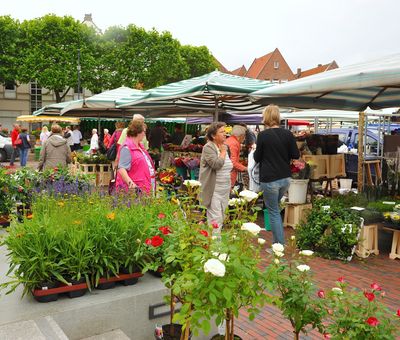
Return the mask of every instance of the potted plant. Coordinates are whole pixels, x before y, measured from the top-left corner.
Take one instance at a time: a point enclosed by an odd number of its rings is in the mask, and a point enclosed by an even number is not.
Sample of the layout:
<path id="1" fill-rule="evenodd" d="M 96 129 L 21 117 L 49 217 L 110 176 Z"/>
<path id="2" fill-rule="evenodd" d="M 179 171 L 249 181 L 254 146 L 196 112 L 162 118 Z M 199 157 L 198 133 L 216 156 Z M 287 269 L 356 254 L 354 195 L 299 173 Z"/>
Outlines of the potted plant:
<path id="1" fill-rule="evenodd" d="M 298 160 L 293 160 L 291 164 L 291 171 L 292 177 L 288 193 L 289 199 L 289 203 L 297 204 L 301 204 L 306 203 L 308 182 L 311 175 L 312 167 L 312 163 L 300 159 Z"/>

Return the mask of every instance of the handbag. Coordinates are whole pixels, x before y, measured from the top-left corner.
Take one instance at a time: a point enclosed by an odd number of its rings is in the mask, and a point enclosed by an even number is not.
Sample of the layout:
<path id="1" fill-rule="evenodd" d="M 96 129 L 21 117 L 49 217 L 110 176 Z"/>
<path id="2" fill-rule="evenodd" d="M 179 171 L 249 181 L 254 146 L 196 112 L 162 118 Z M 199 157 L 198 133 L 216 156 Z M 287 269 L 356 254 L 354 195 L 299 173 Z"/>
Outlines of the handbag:
<path id="1" fill-rule="evenodd" d="M 21 138 L 18 136 L 14 143 L 17 147 L 18 146 L 22 145 L 22 143 L 23 143 Z"/>
<path id="2" fill-rule="evenodd" d="M 116 159 L 117 153 L 117 143 L 115 140 L 114 142 L 107 151 L 106 154 L 107 159 L 111 161 L 114 161 Z"/>
<path id="3" fill-rule="evenodd" d="M 109 182 L 108 191 L 109 195 L 113 195 L 115 193 L 116 189 L 116 180 L 117 176 L 118 164 L 115 169 L 112 172 L 112 177 Z"/>

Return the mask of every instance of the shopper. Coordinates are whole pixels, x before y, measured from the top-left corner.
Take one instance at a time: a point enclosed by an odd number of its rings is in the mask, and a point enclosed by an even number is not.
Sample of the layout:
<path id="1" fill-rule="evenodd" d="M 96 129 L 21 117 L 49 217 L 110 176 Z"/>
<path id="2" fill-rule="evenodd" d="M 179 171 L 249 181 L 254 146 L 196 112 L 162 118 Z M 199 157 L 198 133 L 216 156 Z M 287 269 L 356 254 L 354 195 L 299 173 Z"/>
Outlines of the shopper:
<path id="1" fill-rule="evenodd" d="M 10 164 L 11 167 L 15 167 L 14 166 L 15 159 L 19 156 L 19 149 L 15 143 L 18 138 L 18 136 L 20 132 L 20 128 L 19 124 L 14 124 L 13 127 L 13 129 L 11 133 L 11 138 L 12 146 L 13 150 L 11 155 Z"/>
<path id="2" fill-rule="evenodd" d="M 215 231 L 219 232 L 223 223 L 225 211 L 228 205 L 230 191 L 231 187 L 230 174 L 233 166 L 228 154 L 226 145 L 224 144 L 226 139 L 225 130 L 226 123 L 220 122 L 216 122 L 211 124 L 207 131 L 208 142 L 203 148 L 201 158 L 199 180 L 202 184 L 201 187 L 200 197 L 203 205 L 207 208 L 207 217 L 208 223 L 218 223 L 219 229 Z"/>
<path id="3" fill-rule="evenodd" d="M 106 128 L 104 128 L 103 144 L 106 150 L 107 149 L 109 148 L 109 146 L 111 138 L 111 136 L 108 129 Z"/>
<path id="4" fill-rule="evenodd" d="M 239 125 L 234 125 L 232 129 L 231 136 L 225 141 L 228 146 L 230 151 L 230 158 L 233 164 L 233 169 L 231 173 L 231 187 L 233 188 L 236 182 L 237 178 L 238 172 L 242 172 L 247 171 L 247 167 L 239 162 L 240 158 L 241 145 L 245 139 L 247 128 Z"/>
<path id="5" fill-rule="evenodd" d="M 21 167 L 25 167 L 27 163 L 28 153 L 31 148 L 29 136 L 27 128 L 23 127 L 20 132 L 18 137 L 21 141 L 21 142 L 18 146 L 20 153 L 20 163 Z"/>
<path id="6" fill-rule="evenodd" d="M 279 205 L 282 197 L 289 187 L 291 175 L 290 164 L 291 160 L 299 158 L 300 154 L 296 144 L 296 140 L 290 131 L 280 127 L 280 114 L 278 106 L 274 105 L 269 105 L 264 109 L 263 116 L 263 122 L 266 129 L 258 134 L 256 150 L 254 154 L 254 160 L 260 164 L 260 186 L 263 191 L 264 202 L 269 214 L 271 229 L 273 233 L 273 243 L 285 244 L 282 219 L 281 218 Z"/>
<path id="7" fill-rule="evenodd" d="M 46 140 L 47 140 L 50 135 L 50 131 L 49 133 L 48 128 L 47 126 L 44 126 L 43 125 L 42 130 L 40 134 L 40 141 L 42 146 Z"/>
<path id="8" fill-rule="evenodd" d="M 76 151 L 81 149 L 81 142 L 82 138 L 83 138 L 81 133 L 80 130 L 79 126 L 74 126 L 72 133 L 73 140 L 73 144 L 72 151 Z"/>
<path id="9" fill-rule="evenodd" d="M 92 138 L 91 136 L 90 144 L 89 153 L 96 153 L 99 148 L 99 138 L 97 133 L 97 129 L 92 129 Z"/>

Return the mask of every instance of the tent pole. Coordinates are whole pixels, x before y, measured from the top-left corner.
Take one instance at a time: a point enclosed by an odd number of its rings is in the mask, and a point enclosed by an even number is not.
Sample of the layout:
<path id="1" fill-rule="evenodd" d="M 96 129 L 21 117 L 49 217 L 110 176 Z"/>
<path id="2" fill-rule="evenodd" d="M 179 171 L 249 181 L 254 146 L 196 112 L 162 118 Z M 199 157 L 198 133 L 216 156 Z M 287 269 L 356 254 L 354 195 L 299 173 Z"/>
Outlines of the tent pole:
<path id="1" fill-rule="evenodd" d="M 219 120 L 218 113 L 218 100 L 217 96 L 213 97 L 215 98 L 215 107 L 214 118 L 214 122 L 217 122 Z"/>
<path id="2" fill-rule="evenodd" d="M 363 172 L 363 140 L 364 135 L 363 131 L 364 129 L 365 113 L 360 111 L 359 115 L 358 128 L 358 173 L 357 177 L 358 191 L 360 194 L 363 190 L 363 184 L 364 179 Z"/>

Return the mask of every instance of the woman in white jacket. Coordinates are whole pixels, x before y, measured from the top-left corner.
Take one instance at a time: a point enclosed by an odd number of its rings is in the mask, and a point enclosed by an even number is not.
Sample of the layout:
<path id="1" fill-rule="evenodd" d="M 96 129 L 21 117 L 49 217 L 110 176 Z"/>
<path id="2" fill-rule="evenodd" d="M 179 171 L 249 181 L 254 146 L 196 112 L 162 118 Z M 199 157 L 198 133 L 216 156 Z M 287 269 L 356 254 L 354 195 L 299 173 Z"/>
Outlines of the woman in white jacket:
<path id="1" fill-rule="evenodd" d="M 92 136 L 90 142 L 90 146 L 89 153 L 96 153 L 99 148 L 98 138 L 97 129 L 92 129 Z"/>

